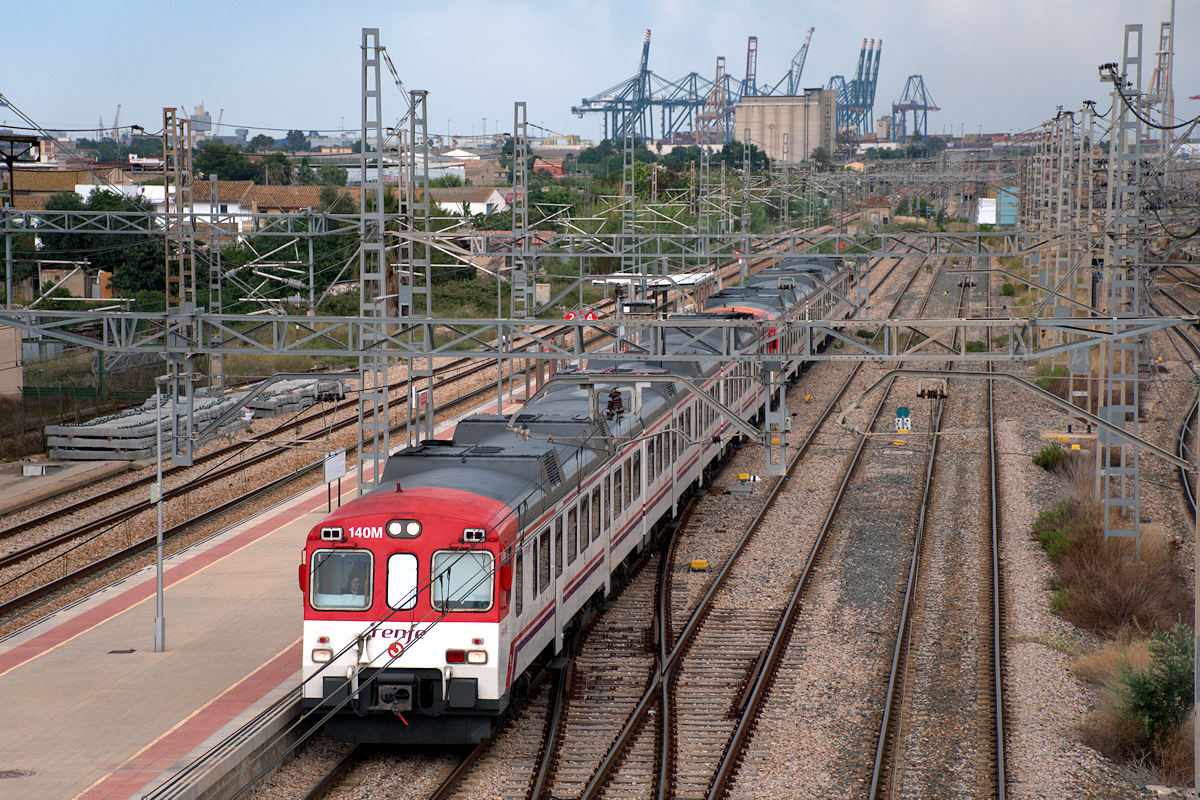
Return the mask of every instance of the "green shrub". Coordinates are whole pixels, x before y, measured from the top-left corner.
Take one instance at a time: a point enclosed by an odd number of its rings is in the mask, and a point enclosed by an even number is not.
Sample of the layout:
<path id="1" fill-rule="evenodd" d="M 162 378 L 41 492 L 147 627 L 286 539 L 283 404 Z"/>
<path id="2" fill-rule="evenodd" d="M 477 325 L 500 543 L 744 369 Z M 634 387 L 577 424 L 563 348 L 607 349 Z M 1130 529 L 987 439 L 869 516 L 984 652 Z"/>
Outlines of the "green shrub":
<path id="1" fill-rule="evenodd" d="M 1065 465 L 1064 461 L 1068 456 L 1068 452 L 1061 447 L 1057 442 L 1052 442 L 1051 444 L 1041 449 L 1032 459 L 1034 464 L 1048 471 L 1053 471 Z"/>
<path id="2" fill-rule="evenodd" d="M 986 352 L 988 349 L 986 342 L 975 340 L 966 342 L 966 352 Z"/>
<path id="3" fill-rule="evenodd" d="M 1035 385 L 1044 390 L 1052 393 L 1061 398 L 1067 398 L 1069 369 L 1065 366 L 1059 365 L 1051 367 L 1043 363 L 1037 369 L 1037 377 L 1034 381 Z"/>
<path id="4" fill-rule="evenodd" d="M 1056 613 L 1062 613 L 1068 606 L 1070 599 L 1070 592 L 1069 587 L 1060 585 L 1054 591 L 1051 601 L 1051 608 Z"/>
<path id="5" fill-rule="evenodd" d="M 1000 292 L 1001 295 L 1011 297 L 1016 295 L 1017 291 L 1017 285 L 1010 282 L 1006 282 L 1001 285 Z"/>
<path id="6" fill-rule="evenodd" d="M 1034 536 L 1044 548 L 1052 561 L 1058 562 L 1060 558 L 1069 548 L 1079 532 L 1078 528 L 1086 523 L 1079 503 L 1070 499 L 1060 501 L 1054 508 L 1041 512 L 1034 523 L 1032 531 Z"/>
<path id="7" fill-rule="evenodd" d="M 1150 643 L 1151 663 L 1145 670 L 1135 671 L 1128 668 L 1122 669 L 1121 678 L 1124 685 L 1120 692 L 1124 713 L 1140 720 L 1150 740 L 1158 741 L 1177 727 L 1191 709 L 1194 697 L 1193 640 L 1191 630 L 1181 622 L 1177 622 L 1168 632 L 1157 631 L 1152 634 Z"/>

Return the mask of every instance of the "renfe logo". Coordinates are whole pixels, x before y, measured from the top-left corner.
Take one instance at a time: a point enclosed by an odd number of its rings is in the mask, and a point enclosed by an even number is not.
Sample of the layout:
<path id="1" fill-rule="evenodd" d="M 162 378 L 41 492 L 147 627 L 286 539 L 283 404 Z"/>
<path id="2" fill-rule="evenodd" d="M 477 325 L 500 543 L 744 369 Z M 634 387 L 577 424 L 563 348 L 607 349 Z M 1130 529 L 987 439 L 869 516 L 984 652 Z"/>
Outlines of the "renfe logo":
<path id="1" fill-rule="evenodd" d="M 425 635 L 426 629 L 405 628 L 401 627 L 393 628 L 384 628 L 380 627 L 372 630 L 369 634 L 369 638 L 395 639 L 400 642 L 405 646 L 413 643 L 421 639 Z"/>
<path id="2" fill-rule="evenodd" d="M 383 538 L 383 526 L 362 526 L 360 527 L 351 527 L 347 528 L 350 538 L 371 539 Z"/>

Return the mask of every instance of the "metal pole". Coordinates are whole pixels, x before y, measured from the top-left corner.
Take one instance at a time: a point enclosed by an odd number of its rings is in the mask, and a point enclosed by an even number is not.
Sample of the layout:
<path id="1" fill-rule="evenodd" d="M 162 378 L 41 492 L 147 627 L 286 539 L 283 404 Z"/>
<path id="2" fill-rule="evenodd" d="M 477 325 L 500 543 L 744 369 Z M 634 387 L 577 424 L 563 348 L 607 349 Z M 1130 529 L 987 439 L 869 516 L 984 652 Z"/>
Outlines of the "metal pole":
<path id="1" fill-rule="evenodd" d="M 154 652 L 163 652 L 165 648 L 165 623 L 163 593 L 163 516 L 162 451 L 161 392 L 161 377 L 156 382 L 156 495 L 157 526 L 156 535 L 156 615 L 154 623 Z"/>
<path id="2" fill-rule="evenodd" d="M 8 233 L 5 237 L 6 268 L 5 275 L 5 308 L 11 309 L 13 307 L 12 294 L 12 281 L 13 267 L 12 244 L 13 233 Z"/>
<path id="3" fill-rule="evenodd" d="M 1200 788 L 1200 642 L 1197 638 L 1200 627 L 1200 592 L 1194 591 L 1193 645 L 1194 649 L 1193 660 L 1194 675 L 1193 726 L 1194 741 L 1193 746 L 1194 773 L 1193 788 Z M 1193 477 L 1194 485 L 1193 495 L 1194 501 L 1194 575 L 1200 575 L 1200 410 L 1198 410 L 1194 422 L 1193 454 L 1196 470 Z"/>

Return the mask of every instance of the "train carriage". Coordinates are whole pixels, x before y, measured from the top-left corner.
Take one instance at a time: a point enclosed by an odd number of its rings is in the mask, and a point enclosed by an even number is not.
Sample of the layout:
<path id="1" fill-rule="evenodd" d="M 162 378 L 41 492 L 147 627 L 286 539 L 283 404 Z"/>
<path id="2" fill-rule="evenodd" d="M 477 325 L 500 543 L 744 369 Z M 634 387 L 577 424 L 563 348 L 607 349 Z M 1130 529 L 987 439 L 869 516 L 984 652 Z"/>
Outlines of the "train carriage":
<path id="1" fill-rule="evenodd" d="M 327 713 L 326 734 L 337 740 L 397 743 L 471 743 L 488 736 L 497 718 L 519 701 L 536 671 L 559 651 L 587 616 L 619 584 L 635 560 L 678 511 L 684 498 L 708 480 L 732 445 L 731 423 L 672 381 L 637 381 L 645 374 L 687 377 L 746 420 L 760 419 L 766 394 L 750 364 L 643 358 L 631 353 L 629 361 L 608 369 L 589 364 L 551 379 L 514 416 L 472 415 L 459 423 L 451 440 L 428 440 L 390 456 L 375 489 L 326 515 L 308 534 L 299 575 L 304 596 L 304 706 Z M 813 290 L 797 271 L 780 270 L 771 278 L 793 282 L 717 292 L 705 313 L 678 317 L 785 319 Z M 755 347 L 756 328 L 748 326 L 697 334 L 694 328 L 664 329 L 669 347 L 721 353 L 721 336 L 735 336 L 740 347 Z M 758 345 L 764 353 L 778 344 L 769 340 Z"/>

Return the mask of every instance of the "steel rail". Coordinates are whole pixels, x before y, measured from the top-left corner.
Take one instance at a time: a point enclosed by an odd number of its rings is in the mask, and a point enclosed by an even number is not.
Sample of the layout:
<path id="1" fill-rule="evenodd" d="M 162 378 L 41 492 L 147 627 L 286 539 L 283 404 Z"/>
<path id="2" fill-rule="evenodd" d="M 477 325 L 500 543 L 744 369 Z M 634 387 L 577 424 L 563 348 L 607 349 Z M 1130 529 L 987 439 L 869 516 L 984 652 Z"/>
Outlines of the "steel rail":
<path id="1" fill-rule="evenodd" d="M 152 535 L 101 558 L 0 604 L 0 619 L 4 619 L 26 605 L 140 554 L 154 547 L 156 543 L 156 536 Z M 322 468 L 323 463 L 319 461 L 303 467 L 212 508 L 193 515 L 183 522 L 164 530 L 163 537 L 165 541 L 187 532 L 192 526 L 211 519 L 263 494 L 274 490 Z M 490 385 L 485 385 L 434 408 L 435 412 L 468 401 L 476 396 L 491 392 L 495 388 Z"/>
<path id="2" fill-rule="evenodd" d="M 824 548 L 824 544 L 847 488 L 858 468 L 869 437 L 862 436 L 845 471 L 830 507 L 814 542 L 804 567 L 793 588 L 793 592 L 785 609 L 749 691 L 745 693 L 740 717 L 724 756 L 711 783 L 707 797 L 712 800 L 723 797 L 737 768 L 762 704 L 772 685 L 800 610 L 800 601 L 808 584 L 812 570 Z M 878 419 L 895 378 L 887 382 L 872 413 L 868 429 L 872 428 Z M 911 286 L 923 263 L 923 259 L 898 295 L 887 315 L 894 313 L 905 293 Z M 922 299 L 917 316 L 922 313 L 932 293 L 936 280 L 936 275 Z"/>
<path id="3" fill-rule="evenodd" d="M 301 800 L 323 800 L 344 776 L 362 759 L 363 745 L 357 745 L 345 756 L 307 792 L 303 796 Z"/>
<path id="4" fill-rule="evenodd" d="M 856 364 L 790 460 L 783 477 L 769 491 L 762 506 L 701 598 L 640 699 L 581 795 L 581 800 L 593 800 L 598 797 L 609 775 L 619 761 L 649 709 L 657 701 L 660 687 L 670 679 L 711 608 L 717 593 L 723 586 L 744 547 L 756 533 L 763 519 L 788 481 L 788 476 L 794 469 L 862 366 L 861 362 Z M 909 277 L 892 306 L 889 315 L 894 312 L 904 294 L 912 284 L 920 270 L 919 265 Z M 898 256 L 896 262 L 876 287 L 882 286 L 901 260 Z"/>

